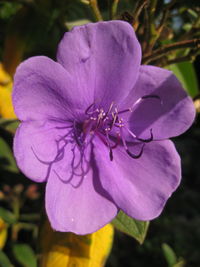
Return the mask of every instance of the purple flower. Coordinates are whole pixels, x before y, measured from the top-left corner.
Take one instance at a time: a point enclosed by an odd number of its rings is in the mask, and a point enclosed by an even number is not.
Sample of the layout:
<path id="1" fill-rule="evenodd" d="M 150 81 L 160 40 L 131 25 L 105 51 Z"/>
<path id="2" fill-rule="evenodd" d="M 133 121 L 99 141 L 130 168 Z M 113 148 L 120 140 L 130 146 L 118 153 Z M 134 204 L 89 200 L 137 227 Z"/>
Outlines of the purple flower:
<path id="1" fill-rule="evenodd" d="M 17 70 L 14 83 L 13 101 L 16 113 L 21 122 L 14 139 L 14 153 L 19 167 L 26 176 L 37 182 L 47 182 L 46 189 L 46 208 L 49 219 L 53 228 L 59 231 L 69 231 L 79 234 L 87 234 L 95 231 L 111 221 L 116 215 L 120 209 L 130 216 L 140 220 L 151 220 L 160 214 L 167 200 L 180 183 L 181 173 L 180 158 L 172 142 L 166 139 L 180 134 L 187 130 L 192 123 L 195 115 L 193 104 L 173 74 L 167 70 L 152 66 L 141 66 L 141 49 L 132 28 L 128 23 L 120 21 L 109 21 L 75 27 L 72 31 L 65 34 L 58 47 L 57 62 L 43 56 L 32 57 L 21 64 Z"/>

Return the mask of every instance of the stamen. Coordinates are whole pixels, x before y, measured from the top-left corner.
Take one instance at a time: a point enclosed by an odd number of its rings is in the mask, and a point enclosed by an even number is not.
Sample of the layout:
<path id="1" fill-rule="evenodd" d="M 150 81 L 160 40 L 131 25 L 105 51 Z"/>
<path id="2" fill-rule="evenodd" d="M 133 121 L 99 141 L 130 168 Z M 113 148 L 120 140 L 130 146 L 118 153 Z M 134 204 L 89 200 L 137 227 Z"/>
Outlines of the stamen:
<path id="1" fill-rule="evenodd" d="M 150 129 L 150 134 L 151 136 L 150 137 L 146 139 L 140 138 L 137 137 L 137 140 L 147 143 L 148 143 L 152 141 L 153 141 L 153 136 L 152 129 Z"/>
<path id="2" fill-rule="evenodd" d="M 135 135 L 131 130 L 126 127 L 126 129 L 130 134 L 131 136 L 139 141 L 143 142 L 148 143 L 152 141 L 153 141 L 153 136 L 152 129 L 150 129 L 150 137 L 146 139 L 140 138 Z"/>
<path id="3" fill-rule="evenodd" d="M 132 109 L 130 108 L 120 111 L 118 111 L 118 114 L 124 114 L 122 113 L 132 112 Z"/>
<path id="4" fill-rule="evenodd" d="M 114 102 L 111 102 L 111 104 L 108 110 L 105 114 L 104 118 L 103 119 L 106 117 L 107 117 L 107 116 L 110 112 L 111 111 L 114 104 Z"/>
<path id="5" fill-rule="evenodd" d="M 118 119 L 118 114 L 116 113 L 112 113 L 113 119 L 110 129 L 111 130 L 115 124 Z"/>
<path id="6" fill-rule="evenodd" d="M 67 126 L 60 127 L 58 126 L 54 128 L 56 129 L 65 129 L 72 128 L 72 126 L 71 125 Z"/>
<path id="7" fill-rule="evenodd" d="M 156 95 L 152 95 L 154 94 L 150 95 L 145 95 L 140 98 L 145 99 L 152 98 L 159 99 L 161 102 L 161 100 L 160 96 Z"/>
<path id="8" fill-rule="evenodd" d="M 113 149 L 114 149 L 119 145 L 120 141 L 120 135 L 121 134 L 117 133 L 117 140 L 113 143 L 115 144 L 110 147 Z"/>
<path id="9" fill-rule="evenodd" d="M 105 117 L 104 111 L 101 109 L 98 115 L 97 124 L 96 125 L 96 129 L 98 129 L 102 121 Z"/>
<path id="10" fill-rule="evenodd" d="M 129 108 L 118 112 L 118 114 L 126 113 L 129 112 L 133 112 L 133 108 L 137 105 L 143 100 L 153 98 L 160 100 L 161 104 L 163 104 L 162 100 L 161 100 L 160 96 L 156 95 L 152 95 L 154 94 L 150 95 L 145 95 L 141 97 L 137 100 L 136 101 L 132 106 L 132 107 Z"/>
<path id="11" fill-rule="evenodd" d="M 126 150 L 127 154 L 133 158 L 136 159 L 140 158 L 143 152 L 143 151 L 145 144 L 143 144 L 140 152 L 138 152 L 140 153 L 136 155 L 129 151 L 131 150 L 127 149 Z"/>
<path id="12" fill-rule="evenodd" d="M 113 153 L 111 148 L 110 147 L 109 156 L 111 161 L 113 161 Z"/>
<path id="13" fill-rule="evenodd" d="M 110 141 L 108 133 L 108 131 L 106 131 L 106 141 L 107 145 L 109 148 L 109 155 L 111 162 L 113 160 L 113 156 L 112 147 L 110 145 Z"/>
<path id="14" fill-rule="evenodd" d="M 96 103 L 92 103 L 85 111 L 86 116 L 87 115 L 90 115 L 94 113 L 96 111 L 90 111 L 89 113 L 89 111 L 95 104 Z"/>
<path id="15" fill-rule="evenodd" d="M 143 144 L 141 149 L 139 153 L 137 154 L 133 154 L 128 148 L 125 140 L 123 136 L 123 131 L 121 127 L 121 136 L 122 142 L 127 154 L 131 157 L 135 159 L 136 159 L 140 158 L 143 152 L 143 151 L 145 144 Z"/>

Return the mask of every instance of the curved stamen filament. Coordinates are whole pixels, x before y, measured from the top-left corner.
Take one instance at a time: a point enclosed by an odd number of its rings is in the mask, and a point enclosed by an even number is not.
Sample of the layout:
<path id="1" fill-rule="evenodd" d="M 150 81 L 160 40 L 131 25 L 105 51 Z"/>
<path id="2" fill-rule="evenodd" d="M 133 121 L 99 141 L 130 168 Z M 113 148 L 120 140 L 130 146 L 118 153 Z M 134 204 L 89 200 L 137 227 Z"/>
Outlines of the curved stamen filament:
<path id="1" fill-rule="evenodd" d="M 128 148 L 126 151 L 129 156 L 135 159 L 136 159 L 140 158 L 143 152 L 143 151 L 145 144 L 143 144 L 141 149 L 139 153 L 137 155 L 133 154 Z"/>
<path id="2" fill-rule="evenodd" d="M 112 114 L 113 120 L 111 126 L 110 127 L 110 131 L 112 129 L 115 124 L 118 120 L 118 116 L 117 112 L 113 113 Z"/>
<path id="3" fill-rule="evenodd" d="M 111 162 L 113 159 L 113 154 L 112 149 L 110 145 L 110 140 L 108 135 L 108 131 L 106 131 L 106 142 L 109 149 L 109 155 Z"/>
<path id="4" fill-rule="evenodd" d="M 132 106 L 132 107 L 129 108 L 118 112 L 118 114 L 126 113 L 128 112 L 132 112 L 135 106 L 139 104 L 142 100 L 148 99 L 152 99 L 152 98 L 160 100 L 160 103 L 163 104 L 162 99 L 161 100 L 160 96 L 156 95 L 151 94 L 153 95 L 145 95 L 141 97 L 137 100 L 136 101 Z"/>
<path id="5" fill-rule="evenodd" d="M 152 129 L 150 129 L 150 137 L 146 139 L 140 138 L 137 137 L 137 140 L 147 143 L 151 142 L 152 140 L 153 142 L 153 136 Z"/>
<path id="6" fill-rule="evenodd" d="M 146 143 L 148 143 L 152 141 L 153 141 L 153 133 L 151 128 L 150 130 L 150 137 L 146 139 L 140 138 L 135 135 L 131 130 L 126 127 L 126 129 L 132 137 L 139 141 Z"/>
<path id="7" fill-rule="evenodd" d="M 137 154 L 133 154 L 128 148 L 125 140 L 123 136 L 123 131 L 121 127 L 121 136 L 122 142 L 127 154 L 131 157 L 135 159 L 136 159 L 140 158 L 143 152 L 143 151 L 145 144 L 143 144 L 141 149 L 139 153 Z"/>
<path id="8" fill-rule="evenodd" d="M 97 135 L 104 144 L 105 145 L 109 148 L 109 155 L 111 162 L 113 159 L 113 152 L 112 150 L 116 148 L 119 145 L 120 141 L 120 136 L 121 135 L 117 134 L 117 140 L 115 141 L 111 140 L 115 143 L 112 145 L 111 146 L 111 141 L 109 135 L 108 136 L 108 131 L 106 131 L 106 137 L 102 134 L 101 133 L 97 133 Z"/>
<path id="9" fill-rule="evenodd" d="M 114 103 L 115 102 L 111 102 L 111 104 L 108 110 L 105 114 L 103 118 L 103 119 L 107 117 L 111 111 L 113 107 Z"/>
<path id="10" fill-rule="evenodd" d="M 113 149 L 114 149 L 119 145 L 120 141 L 120 135 L 121 134 L 117 133 L 117 140 L 113 143 L 115 144 L 110 147 Z"/>
<path id="11" fill-rule="evenodd" d="M 93 103 L 85 110 L 85 114 L 88 115 L 92 115 L 95 111 L 96 110 L 92 111 L 88 111 L 96 104 L 94 103 Z"/>
<path id="12" fill-rule="evenodd" d="M 152 95 L 154 94 L 150 95 L 145 95 L 140 98 L 145 99 L 154 98 L 160 100 L 161 104 L 163 104 L 163 103 L 160 96 L 156 95 Z"/>
<path id="13" fill-rule="evenodd" d="M 70 126 L 64 126 L 60 127 L 60 126 L 55 127 L 55 129 L 67 129 L 72 128 L 71 124 Z"/>
<path id="14" fill-rule="evenodd" d="M 100 125 L 104 120 L 106 117 L 104 111 L 101 109 L 98 115 L 97 120 L 96 128 L 94 129 L 98 129 Z"/>

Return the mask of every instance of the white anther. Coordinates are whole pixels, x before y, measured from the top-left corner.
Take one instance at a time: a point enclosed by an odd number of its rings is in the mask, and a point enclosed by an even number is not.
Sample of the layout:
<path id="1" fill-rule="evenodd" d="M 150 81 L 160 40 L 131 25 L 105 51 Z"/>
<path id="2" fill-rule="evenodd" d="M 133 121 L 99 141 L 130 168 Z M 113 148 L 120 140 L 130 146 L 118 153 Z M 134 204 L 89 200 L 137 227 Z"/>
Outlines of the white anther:
<path id="1" fill-rule="evenodd" d="M 109 126 L 108 128 L 105 128 L 105 130 L 106 132 L 111 130 Z"/>
<path id="2" fill-rule="evenodd" d="M 139 103 L 141 102 L 142 98 L 140 98 L 134 103 L 133 107 L 134 106 Z"/>

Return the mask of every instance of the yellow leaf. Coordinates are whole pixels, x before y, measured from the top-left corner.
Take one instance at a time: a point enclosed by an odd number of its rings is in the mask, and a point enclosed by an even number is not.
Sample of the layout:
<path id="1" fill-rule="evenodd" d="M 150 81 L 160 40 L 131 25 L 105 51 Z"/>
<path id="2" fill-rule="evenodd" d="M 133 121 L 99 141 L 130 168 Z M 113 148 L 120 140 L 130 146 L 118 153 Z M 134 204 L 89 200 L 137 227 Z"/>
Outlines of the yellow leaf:
<path id="1" fill-rule="evenodd" d="M 42 252 L 40 262 L 40 267 L 99 267 L 103 267 L 109 254 L 112 246 L 114 230 L 113 231 L 113 226 L 109 224 L 99 230 L 95 233 L 82 236 L 76 235 L 72 233 L 64 233 L 53 231 L 50 226 L 48 222 L 46 222 L 43 228 L 40 239 L 41 239 L 41 248 Z"/>
<path id="2" fill-rule="evenodd" d="M 16 116 L 13 109 L 11 96 L 12 88 L 12 81 L 11 77 L 7 74 L 3 68 L 3 66 L 0 62 L 0 117 L 11 119 L 16 118 Z"/>
<path id="3" fill-rule="evenodd" d="M 7 239 L 7 224 L 2 220 L 4 219 L 0 218 L 0 248 L 1 250 L 4 246 Z"/>

